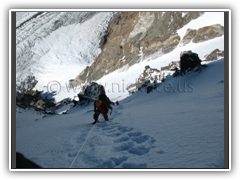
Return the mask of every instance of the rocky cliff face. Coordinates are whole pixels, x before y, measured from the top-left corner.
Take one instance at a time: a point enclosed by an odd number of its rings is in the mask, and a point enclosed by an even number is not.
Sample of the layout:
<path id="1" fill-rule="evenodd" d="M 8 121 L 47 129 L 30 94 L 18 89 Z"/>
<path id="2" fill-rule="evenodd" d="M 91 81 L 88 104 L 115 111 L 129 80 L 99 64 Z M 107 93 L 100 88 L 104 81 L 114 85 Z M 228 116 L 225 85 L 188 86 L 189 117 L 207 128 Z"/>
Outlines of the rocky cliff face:
<path id="1" fill-rule="evenodd" d="M 203 61 L 211 61 L 219 59 L 224 57 L 224 51 L 218 50 L 220 49 L 216 49 L 209 54 L 207 54 L 204 58 L 206 59 Z"/>
<path id="2" fill-rule="evenodd" d="M 163 54 L 170 52 L 180 43 L 180 38 L 176 31 L 188 23 L 192 20 L 197 18 L 203 14 L 203 12 L 189 12 L 185 13 L 181 12 L 123 12 L 115 15 L 109 26 L 107 31 L 102 38 L 100 45 L 102 51 L 91 66 L 82 71 L 76 78 L 79 83 L 88 82 L 100 79 L 104 75 L 114 71 L 114 70 L 135 64 L 145 59 L 149 56 L 157 52 Z"/>
<path id="3" fill-rule="evenodd" d="M 183 46 L 191 42 L 196 43 L 203 42 L 212 39 L 216 37 L 220 37 L 220 36 L 224 35 L 224 27 L 218 24 L 215 25 L 209 26 L 208 26 L 201 28 L 197 30 L 188 29 L 186 33 L 181 42 L 181 46 Z"/>

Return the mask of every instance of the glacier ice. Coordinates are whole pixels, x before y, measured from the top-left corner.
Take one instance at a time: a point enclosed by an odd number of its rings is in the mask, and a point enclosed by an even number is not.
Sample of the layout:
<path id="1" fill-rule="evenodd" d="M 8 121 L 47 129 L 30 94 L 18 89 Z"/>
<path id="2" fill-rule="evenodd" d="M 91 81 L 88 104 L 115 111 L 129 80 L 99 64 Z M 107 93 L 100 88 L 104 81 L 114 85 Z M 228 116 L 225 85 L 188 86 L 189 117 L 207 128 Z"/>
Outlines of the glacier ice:
<path id="1" fill-rule="evenodd" d="M 48 81 L 55 80 L 62 81 L 62 84 L 66 83 L 69 79 L 68 75 L 62 73 L 74 67 L 75 71 L 75 77 L 69 77 L 74 78 L 87 66 L 91 65 L 95 58 L 101 53 L 101 49 L 99 47 L 100 38 L 107 30 L 108 25 L 115 12 L 44 12 L 34 18 L 30 18 L 37 13 L 35 12 L 24 12 L 18 12 L 16 25 L 21 25 L 16 28 L 16 89 L 20 94 L 23 89 L 21 86 L 21 82 L 25 82 L 29 77 L 35 77 L 38 82 L 37 86 L 38 90 L 44 90 L 44 87 Z"/>

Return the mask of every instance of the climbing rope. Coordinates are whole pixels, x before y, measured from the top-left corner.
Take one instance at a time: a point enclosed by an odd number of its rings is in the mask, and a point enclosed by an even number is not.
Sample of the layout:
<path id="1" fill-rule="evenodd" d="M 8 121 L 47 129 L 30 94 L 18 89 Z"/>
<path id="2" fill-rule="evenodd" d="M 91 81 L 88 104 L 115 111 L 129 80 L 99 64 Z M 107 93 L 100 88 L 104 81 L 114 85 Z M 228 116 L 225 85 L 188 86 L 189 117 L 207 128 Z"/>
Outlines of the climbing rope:
<path id="1" fill-rule="evenodd" d="M 76 159 L 80 153 L 84 145 L 89 137 L 91 133 L 94 128 L 95 124 L 94 124 L 89 134 L 81 147 L 78 152 L 75 158 L 69 168 L 71 168 L 74 163 Z"/>

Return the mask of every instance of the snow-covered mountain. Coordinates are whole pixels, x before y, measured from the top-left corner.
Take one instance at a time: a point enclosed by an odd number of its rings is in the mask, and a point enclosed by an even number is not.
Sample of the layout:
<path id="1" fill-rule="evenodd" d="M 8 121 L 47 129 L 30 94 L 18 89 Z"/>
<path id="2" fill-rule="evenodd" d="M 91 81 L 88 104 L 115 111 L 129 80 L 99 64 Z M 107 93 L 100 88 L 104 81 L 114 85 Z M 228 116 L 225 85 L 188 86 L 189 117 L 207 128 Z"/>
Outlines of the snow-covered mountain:
<path id="1" fill-rule="evenodd" d="M 38 82 L 34 89 L 41 91 L 48 92 L 57 91 L 55 98 L 57 102 L 66 98 L 72 98 L 81 91 L 81 86 L 74 89 L 69 89 L 69 79 L 75 79 L 79 73 L 83 71 L 86 67 L 91 66 L 97 56 L 102 52 L 99 45 L 108 28 L 109 24 L 116 13 L 112 12 L 43 12 L 39 13 L 35 12 L 17 12 L 17 38 L 16 76 L 16 90 L 20 92 L 28 88 L 26 81 L 30 78 L 34 76 Z M 106 64 L 106 75 L 96 81 L 112 88 L 107 92 L 111 94 L 113 83 L 124 88 L 119 95 L 115 93 L 109 95 L 113 98 L 120 97 L 124 97 L 123 91 L 127 93 L 126 89 L 128 84 L 134 83 L 143 70 L 146 65 L 150 65 L 153 68 L 160 68 L 167 65 L 172 61 L 179 60 L 180 51 L 189 50 L 198 53 L 202 60 L 205 55 L 209 54 L 216 49 L 224 50 L 224 35 L 201 43 L 189 43 L 184 46 L 180 44 L 170 53 L 164 55 L 158 52 L 146 57 L 143 53 L 139 52 L 139 58 L 144 61 L 130 67 L 128 63 L 119 69 L 109 73 L 107 68 L 108 64 Z M 198 29 L 207 26 L 218 24 L 224 26 L 224 12 L 205 12 L 204 14 L 190 22 L 176 31 L 182 40 L 188 29 Z M 183 12 L 182 17 L 188 17 Z M 142 20 L 135 25 L 138 27 Z"/>
<path id="2" fill-rule="evenodd" d="M 108 114 L 110 122 L 105 122 L 101 115 L 98 123 L 92 126 L 93 118 L 93 104 L 83 107 L 77 106 L 69 110 L 66 114 L 43 117 L 44 116 L 32 110 L 27 110 L 17 109 L 16 130 L 16 150 L 21 153 L 27 158 L 44 168 L 76 168 L 80 169 L 103 168 L 158 168 L 165 168 L 169 169 L 174 168 L 185 168 L 189 169 L 194 168 L 198 169 L 203 168 L 224 169 L 224 59 L 207 64 L 208 67 L 201 72 L 194 73 L 181 77 L 168 79 L 155 90 L 149 94 L 139 91 L 121 101 L 119 106 L 114 106 L 112 115 Z"/>
<path id="3" fill-rule="evenodd" d="M 212 62 L 207 61 L 201 62 L 208 66 L 200 72 L 195 72 L 175 78 L 169 76 L 165 81 L 158 84 L 156 89 L 149 93 L 138 91 L 131 95 L 127 90 L 128 86 L 135 83 L 146 67 L 150 67 L 159 70 L 173 61 L 179 61 L 181 51 L 191 50 L 199 55 L 200 59 L 204 60 L 206 56 L 217 49 L 224 52 L 224 35 L 203 42 L 195 43 L 191 41 L 184 45 L 180 43 L 170 52 L 166 54 L 158 52 L 141 59 L 144 55 L 143 51 L 139 51 L 139 63 L 124 66 L 111 72 L 107 73 L 95 82 L 104 85 L 107 96 L 114 102 L 119 101 L 120 106 L 113 106 L 113 111 L 109 118 L 110 122 L 104 122 L 103 116 L 100 116 L 100 123 L 93 125 L 93 104 L 78 106 L 70 109 L 69 104 L 58 110 L 58 114 L 50 115 L 42 114 L 30 108 L 24 109 L 16 107 L 16 150 L 32 161 L 44 168 L 140 168 L 198 168 L 224 169 L 224 57 Z M 99 45 L 115 13 L 107 12 L 90 13 L 86 12 L 73 13 L 67 12 L 48 12 L 38 13 L 33 12 L 28 14 L 18 13 L 17 24 L 17 85 L 17 90 L 21 89 L 27 77 L 35 77 L 38 82 L 34 89 L 46 92 L 58 91 L 54 97 L 56 102 L 76 96 L 81 90 L 81 85 L 69 90 L 69 79 L 73 79 L 88 66 L 92 66 L 96 57 L 103 52 Z M 218 24 L 224 26 L 224 12 L 205 12 L 204 14 L 186 24 L 176 31 L 182 41 L 188 29 L 198 30 L 203 27 Z M 120 59 L 125 62 L 126 56 Z M 68 109 L 67 113 L 60 112 Z"/>
<path id="4" fill-rule="evenodd" d="M 198 43 L 207 41 L 224 35 L 224 28 L 221 24 L 222 18 L 219 25 L 213 23 L 219 23 L 215 13 L 206 12 L 127 12 L 115 15 L 110 24 L 107 32 L 105 36 L 102 51 L 95 60 L 92 65 L 79 74 L 76 80 L 81 83 L 99 80 L 104 76 L 115 71 L 116 69 L 125 68 L 146 60 L 155 59 L 168 53 L 170 53 L 179 46 L 184 46 L 190 43 Z M 192 29 L 187 29 L 181 38 L 182 33 L 178 33 L 182 28 L 195 20 L 199 21 L 197 26 Z M 212 20 L 212 26 L 202 20 L 204 19 L 208 21 Z M 220 12 L 220 17 L 224 14 Z M 210 20 L 206 19 L 207 16 Z"/>
<path id="5" fill-rule="evenodd" d="M 39 13 L 29 12 L 17 12 L 16 47 L 16 82 L 17 80 L 16 88 L 19 92 L 24 81 L 29 77 L 34 76 L 38 82 L 35 88 L 39 90 L 43 90 L 47 91 L 46 87 L 49 82 L 54 80 L 59 82 L 64 85 L 71 79 L 74 79 L 85 67 L 90 65 L 101 51 L 99 47 L 100 38 L 107 28 L 109 22 L 114 13 L 110 12 L 43 12 Z"/>

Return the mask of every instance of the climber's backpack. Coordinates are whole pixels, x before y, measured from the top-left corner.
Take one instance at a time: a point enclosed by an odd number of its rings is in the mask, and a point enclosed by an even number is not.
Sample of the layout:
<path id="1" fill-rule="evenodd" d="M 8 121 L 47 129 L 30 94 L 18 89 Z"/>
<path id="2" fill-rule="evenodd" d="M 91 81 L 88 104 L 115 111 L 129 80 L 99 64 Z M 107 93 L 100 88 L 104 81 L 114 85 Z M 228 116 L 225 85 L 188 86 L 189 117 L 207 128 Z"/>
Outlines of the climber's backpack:
<path id="1" fill-rule="evenodd" d="M 112 111 L 111 103 L 110 99 L 104 94 L 100 94 L 99 96 L 99 100 L 100 99 L 106 102 L 110 110 L 111 109 Z"/>

